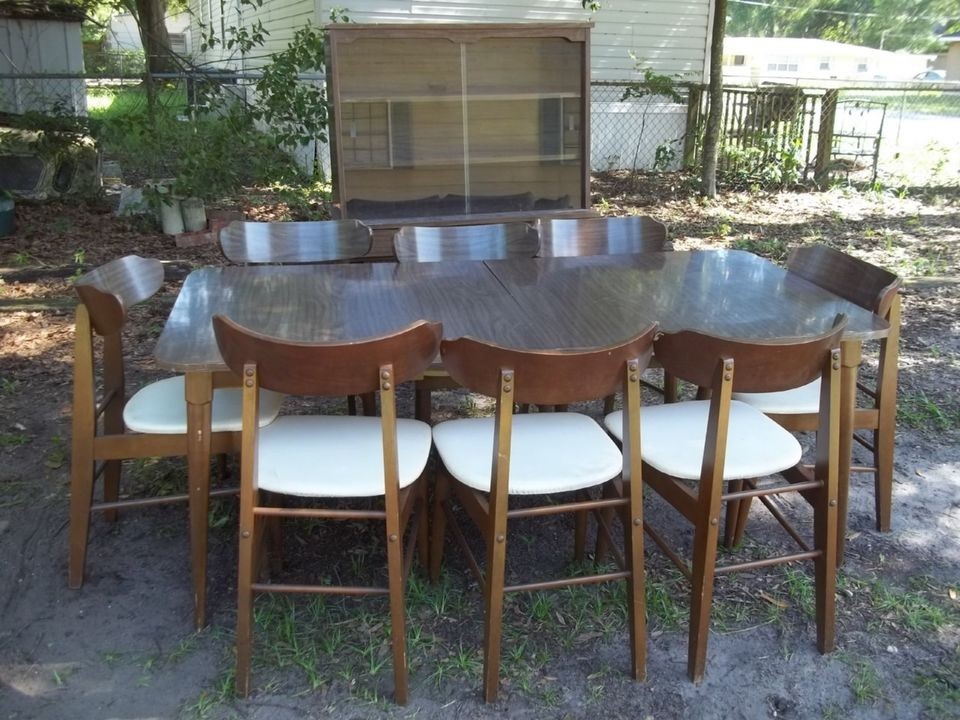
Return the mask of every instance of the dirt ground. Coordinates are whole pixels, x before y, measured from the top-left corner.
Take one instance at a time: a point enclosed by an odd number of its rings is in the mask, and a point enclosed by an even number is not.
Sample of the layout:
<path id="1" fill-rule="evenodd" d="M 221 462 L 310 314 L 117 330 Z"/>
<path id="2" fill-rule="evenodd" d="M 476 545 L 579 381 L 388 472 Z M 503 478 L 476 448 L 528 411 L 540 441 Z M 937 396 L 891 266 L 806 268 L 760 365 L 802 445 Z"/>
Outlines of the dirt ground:
<path id="1" fill-rule="evenodd" d="M 668 223 L 676 249 L 739 247 L 782 261 L 792 246 L 825 242 L 905 276 L 893 531 L 884 535 L 873 530 L 873 490 L 865 475 L 852 488 L 847 557 L 839 578 L 837 651 L 825 657 L 816 651 L 811 568 L 799 565 L 718 578 L 706 680 L 696 687 L 685 680 L 687 587 L 652 544 L 648 544 L 649 677 L 640 684 L 629 679 L 623 589 L 619 584 L 510 598 L 506 610 L 501 700 L 487 707 L 480 697 L 482 609 L 478 591 L 454 547 L 449 547 L 444 581 L 432 587 L 416 572 L 407 595 L 412 700 L 406 708 L 393 705 L 386 605 L 378 600 L 258 600 L 253 695 L 243 702 L 233 697 L 232 648 L 235 599 L 236 510 L 232 501 L 215 502 L 211 511 L 209 628 L 192 632 L 185 507 L 178 506 L 126 513 L 116 524 L 94 518 L 85 586 L 72 592 L 66 585 L 72 345 L 72 265 L 92 266 L 129 252 L 175 261 L 161 295 L 136 310 L 127 341 L 131 387 L 160 375 L 152 365 L 152 347 L 187 268 L 223 262 L 213 247 L 181 249 L 145 224 L 114 218 L 107 204 L 19 204 L 16 236 L 0 241 L 0 568 L 0 718 L 482 718 L 959 718 L 960 714 L 960 204 L 959 187 L 860 192 L 842 187 L 822 193 L 728 193 L 712 203 L 698 199 L 683 176 L 606 176 L 594 179 L 594 204 L 605 212 L 649 214 Z M 359 525 L 329 528 L 300 524 L 286 528 L 289 572 L 315 578 L 351 573 L 377 578 L 382 566 L 382 544 Z M 510 547 L 513 571 L 562 569 L 571 558 L 572 534 L 564 521 L 518 525 L 521 538 Z M 183 486 L 185 467 L 177 460 L 127 463 L 125 475 L 131 490 L 153 493 Z M 743 552 L 751 556 L 786 547 L 768 515 L 754 508 Z M 439 416 L 485 412 L 488 402 L 463 392 L 438 397 Z M 646 517 L 681 544 L 689 535 L 668 508 L 648 496 Z M 786 502 L 802 529 L 812 525 L 807 507 Z M 862 373 L 876 371 L 869 355 Z"/>

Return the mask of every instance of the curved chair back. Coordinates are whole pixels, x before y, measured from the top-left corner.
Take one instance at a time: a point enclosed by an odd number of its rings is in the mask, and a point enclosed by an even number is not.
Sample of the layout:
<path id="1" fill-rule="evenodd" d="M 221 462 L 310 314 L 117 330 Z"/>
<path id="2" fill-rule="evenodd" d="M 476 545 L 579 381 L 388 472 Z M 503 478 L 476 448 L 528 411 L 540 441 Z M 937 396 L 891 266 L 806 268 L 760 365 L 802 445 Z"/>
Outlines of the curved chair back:
<path id="1" fill-rule="evenodd" d="M 394 235 L 394 251 L 399 262 L 415 262 L 504 259 L 509 258 L 530 258 L 535 256 L 539 247 L 539 238 L 536 230 L 525 222 L 486 225 L 425 227 L 421 226 L 404 226 Z"/>
<path id="2" fill-rule="evenodd" d="M 234 221 L 220 232 L 220 244 L 224 256 L 233 263 L 244 264 L 305 264 L 338 262 L 358 259 L 366 255 L 372 246 L 372 230 L 355 219 L 305 222 L 256 222 Z"/>
<path id="3" fill-rule="evenodd" d="M 523 404 L 560 405 L 591 400 L 613 394 L 623 384 L 625 363 L 636 359 L 638 375 L 646 368 L 652 355 L 653 340 L 658 328 L 655 323 L 635 337 L 615 346 L 579 350 L 523 351 L 506 348 L 467 337 L 445 341 L 440 345 L 444 367 L 459 384 L 492 397 L 498 397 L 502 373 L 509 372 L 514 374 L 514 402 Z"/>
<path id="4" fill-rule="evenodd" d="M 558 257 L 627 254 L 672 250 L 667 240 L 667 229 L 664 224 L 645 216 L 627 216 L 621 217 L 574 218 L 542 218 L 537 221 L 537 228 L 540 238 L 539 257 Z"/>
<path id="5" fill-rule="evenodd" d="M 713 387 L 718 364 L 732 360 L 733 380 L 733 392 L 772 392 L 795 388 L 810 382 L 822 374 L 827 353 L 840 346 L 840 337 L 846 325 L 846 318 L 839 315 L 832 328 L 821 335 L 805 338 L 746 341 L 738 341 L 694 331 L 684 331 L 663 334 L 654 342 L 654 353 L 666 372 L 701 387 Z"/>
<path id="6" fill-rule="evenodd" d="M 92 326 L 100 336 L 110 335 L 119 331 L 124 325 L 128 308 L 153 296 L 163 283 L 164 273 L 162 264 L 159 260 L 130 255 L 112 261 L 81 276 L 73 285 L 89 315 Z"/>
<path id="7" fill-rule="evenodd" d="M 394 333 L 354 342 L 307 343 L 290 341 L 264 335 L 244 327 L 221 315 L 214 315 L 213 323 L 218 345 L 225 362 L 237 376 L 242 376 L 245 364 L 256 364 L 260 387 L 288 394 L 343 395 L 359 395 L 381 390 L 380 367 L 393 364 L 394 385 L 420 376 L 436 358 L 442 334 L 442 325 L 437 322 L 419 321 Z"/>
<path id="8" fill-rule="evenodd" d="M 903 280 L 896 275 L 862 260 L 823 245 L 810 245 L 797 248 L 790 255 L 786 266 L 789 271 L 821 287 L 882 317 L 886 317 Z"/>

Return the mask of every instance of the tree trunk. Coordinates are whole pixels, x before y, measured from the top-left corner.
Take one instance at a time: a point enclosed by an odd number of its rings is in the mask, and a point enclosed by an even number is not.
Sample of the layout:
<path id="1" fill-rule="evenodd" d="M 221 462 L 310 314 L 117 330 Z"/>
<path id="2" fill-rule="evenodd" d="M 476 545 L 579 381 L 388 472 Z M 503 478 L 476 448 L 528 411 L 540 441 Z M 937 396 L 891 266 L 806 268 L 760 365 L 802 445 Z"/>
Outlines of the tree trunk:
<path id="1" fill-rule="evenodd" d="M 705 130 L 703 150 L 703 161 L 701 185 L 701 194 L 711 198 L 716 196 L 716 182 L 717 160 L 722 113 L 722 54 L 726 22 L 727 0 L 715 0 L 710 62 L 709 105 L 709 112 Z"/>
<path id="2" fill-rule="evenodd" d="M 136 17 L 146 58 L 147 66 L 149 74 L 172 72 L 176 71 L 176 65 L 171 54 L 169 38 L 165 23 L 167 11 L 167 0 L 126 0 L 126 4 Z"/>

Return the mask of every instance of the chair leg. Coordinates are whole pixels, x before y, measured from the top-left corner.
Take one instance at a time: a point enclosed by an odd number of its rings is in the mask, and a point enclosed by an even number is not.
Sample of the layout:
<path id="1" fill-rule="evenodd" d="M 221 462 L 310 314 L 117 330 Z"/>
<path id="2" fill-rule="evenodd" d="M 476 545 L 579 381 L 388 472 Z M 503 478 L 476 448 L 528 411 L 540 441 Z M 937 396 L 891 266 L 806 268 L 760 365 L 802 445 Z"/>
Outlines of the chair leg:
<path id="1" fill-rule="evenodd" d="M 375 393 L 366 393 L 360 396 L 364 416 L 377 416 L 377 411 L 376 398 Z"/>
<path id="2" fill-rule="evenodd" d="M 876 527 L 878 531 L 887 532 L 891 531 L 894 446 L 894 426 L 892 418 L 886 418 L 881 410 L 880 428 L 873 433 L 875 477 L 875 507 Z"/>
<path id="3" fill-rule="evenodd" d="M 735 531 L 738 524 L 740 509 L 741 511 L 741 501 L 737 500 L 731 500 L 726 503 L 725 524 L 723 542 L 725 548 L 730 549 L 735 546 Z M 731 480 L 728 484 L 729 493 L 742 491 L 743 485 L 743 480 Z"/>
<path id="4" fill-rule="evenodd" d="M 615 407 L 616 397 L 615 395 L 610 395 L 604 398 L 603 414 L 605 416 L 613 412 Z"/>
<path id="5" fill-rule="evenodd" d="M 738 547 L 742 543 L 753 499 L 751 498 L 746 498 L 740 501 L 740 506 L 737 515 L 737 521 L 732 540 L 733 543 L 731 547 Z"/>
<path id="6" fill-rule="evenodd" d="M 237 618 L 236 639 L 236 670 L 235 685 L 237 694 L 241 697 L 246 697 L 250 690 L 250 673 L 252 646 L 253 620 L 253 599 L 252 588 L 254 569 L 256 540 L 255 535 L 256 521 L 252 511 L 247 519 L 241 513 L 239 537 Z"/>
<path id="7" fill-rule="evenodd" d="M 347 414 L 350 416 L 355 416 L 357 413 L 357 397 L 354 395 L 350 395 L 346 397 L 347 403 Z"/>
<path id="8" fill-rule="evenodd" d="M 418 382 L 415 391 L 415 419 L 429 424 L 432 412 L 432 402 L 431 391 L 428 389 L 421 389 Z"/>
<path id="9" fill-rule="evenodd" d="M 416 540 L 419 559 L 422 568 L 426 573 L 430 568 L 430 508 L 428 499 L 427 484 L 425 478 L 421 478 L 418 483 L 419 487 L 418 493 L 419 497 L 418 503 L 419 507 L 415 512 L 419 513 L 419 517 L 418 536 Z"/>
<path id="10" fill-rule="evenodd" d="M 403 569 L 403 537 L 398 533 L 387 537 L 390 612 L 391 616 L 391 637 L 394 671 L 395 700 L 400 706 L 408 703 L 408 679 L 406 649 L 405 616 L 405 599 Z"/>
<path id="11" fill-rule="evenodd" d="M 497 699 L 498 693 L 500 658 L 502 633 L 502 622 L 505 576 L 505 561 L 506 539 L 504 535 L 502 540 L 492 537 L 487 538 L 487 562 L 484 592 L 486 609 L 484 635 L 484 697 L 486 702 L 493 702 Z"/>
<path id="12" fill-rule="evenodd" d="M 578 563 L 583 563 L 585 556 L 585 549 L 588 518 L 588 511 L 582 510 L 574 513 L 575 522 L 574 541 L 574 560 Z M 583 500 L 589 500 L 589 495 L 586 492 L 582 493 L 578 493 L 578 499 Z"/>
<path id="13" fill-rule="evenodd" d="M 90 443 L 74 441 L 72 451 L 70 514 L 69 543 L 69 559 L 68 582 L 70 588 L 79 588 L 83 583 L 87 550 L 94 479 L 94 462 L 91 451 L 92 437 Z"/>
<path id="14" fill-rule="evenodd" d="M 450 489 L 450 480 L 442 468 L 438 473 L 434 491 L 434 497 L 431 524 L 431 536 L 429 574 L 431 582 L 437 582 L 440 577 L 444 546 L 446 524 L 447 520 L 445 512 L 445 507 L 449 499 Z"/>
<path id="15" fill-rule="evenodd" d="M 122 469 L 121 460 L 112 460 L 106 462 L 103 472 L 103 496 L 104 502 L 116 502 L 119 498 L 119 491 Z M 110 509 L 103 512 L 103 517 L 108 522 L 115 522 L 118 517 L 118 509 Z"/>
<path id="16" fill-rule="evenodd" d="M 643 525 L 632 522 L 630 505 L 624 507 L 621 514 L 624 536 L 625 562 L 631 573 L 627 580 L 627 595 L 628 615 L 631 649 L 631 673 L 634 680 L 643 681 L 646 677 L 646 619 L 645 596 L 644 537 Z"/>
<path id="17" fill-rule="evenodd" d="M 663 376 L 663 387 L 664 403 L 673 403 L 677 401 L 678 387 L 676 376 L 664 371 Z"/>
<path id="18" fill-rule="evenodd" d="M 594 559 L 595 563 L 599 565 L 605 561 L 609 552 L 607 536 L 600 530 L 601 522 L 609 528 L 614 515 L 614 510 L 611 508 L 603 508 L 598 511 L 601 519 L 597 521 L 597 532 Z M 603 487 L 602 496 L 606 500 L 617 496 L 614 486 L 610 483 L 606 483 Z"/>
<path id="19" fill-rule="evenodd" d="M 822 552 L 815 560 L 815 595 L 818 649 L 822 653 L 832 652 L 835 645 L 835 617 L 838 529 L 838 517 L 837 488 L 828 481 L 818 492 L 815 507 L 814 525 L 815 547 Z"/>
<path id="20" fill-rule="evenodd" d="M 718 524 L 713 524 L 716 519 L 704 516 L 698 519 L 694 535 L 693 550 L 691 606 L 688 647 L 688 674 L 691 682 L 698 683 L 703 679 L 705 669 L 716 562 L 718 531 Z"/>
<path id="21" fill-rule="evenodd" d="M 121 460 L 111 460 L 106 462 L 103 472 L 103 496 L 104 502 L 116 502 L 119 498 L 119 491 L 122 469 Z M 103 415 L 103 430 L 105 435 L 122 435 L 125 429 L 123 418 L 123 407 L 121 399 L 122 397 L 114 397 L 108 404 Z M 114 522 L 119 518 L 117 509 L 105 510 L 103 514 L 105 521 Z M 117 392 L 123 391 L 121 386 Z"/>

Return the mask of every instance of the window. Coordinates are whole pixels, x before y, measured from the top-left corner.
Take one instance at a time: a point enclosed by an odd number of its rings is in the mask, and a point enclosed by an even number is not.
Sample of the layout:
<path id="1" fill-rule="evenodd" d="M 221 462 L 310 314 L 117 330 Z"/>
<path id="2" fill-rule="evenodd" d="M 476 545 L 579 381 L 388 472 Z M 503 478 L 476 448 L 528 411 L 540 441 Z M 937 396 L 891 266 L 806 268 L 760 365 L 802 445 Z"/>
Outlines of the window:
<path id="1" fill-rule="evenodd" d="M 773 57 L 767 65 L 767 70 L 771 72 L 798 72 L 799 63 L 796 58 L 788 57 Z"/>
<path id="2" fill-rule="evenodd" d="M 859 60 L 857 67 L 857 72 L 868 72 L 868 63 L 864 60 Z"/>
<path id="3" fill-rule="evenodd" d="M 176 53 L 183 55 L 187 53 L 186 37 L 185 33 L 168 33 L 169 49 Z"/>
<path id="4" fill-rule="evenodd" d="M 829 71 L 831 68 L 831 62 L 830 58 L 821 58 L 819 62 L 819 70 L 824 71 Z"/>
<path id="5" fill-rule="evenodd" d="M 745 55 L 733 55 L 733 66 L 741 66 L 745 65 Z"/>

